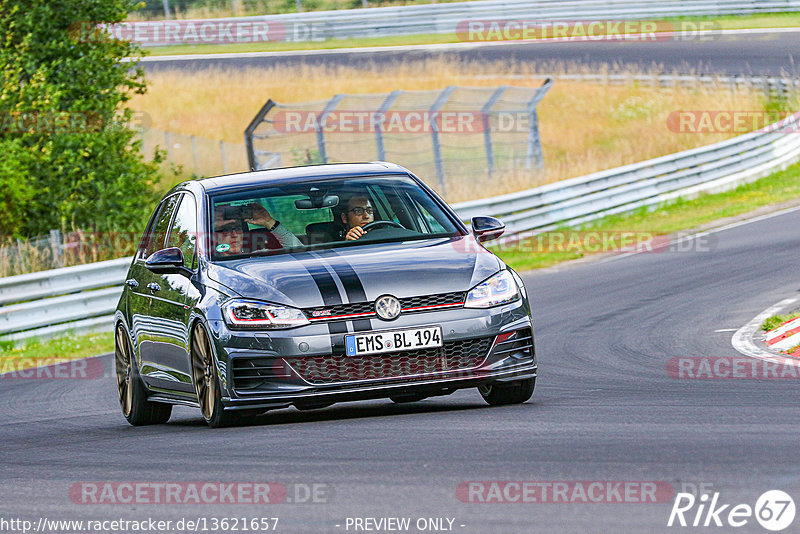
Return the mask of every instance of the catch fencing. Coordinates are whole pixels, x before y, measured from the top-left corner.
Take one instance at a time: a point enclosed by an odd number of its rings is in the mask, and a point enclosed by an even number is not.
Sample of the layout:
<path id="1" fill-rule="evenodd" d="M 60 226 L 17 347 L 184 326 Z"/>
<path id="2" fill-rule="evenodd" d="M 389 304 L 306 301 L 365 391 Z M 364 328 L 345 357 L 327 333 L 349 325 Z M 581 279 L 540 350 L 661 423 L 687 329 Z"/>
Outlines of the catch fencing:
<path id="1" fill-rule="evenodd" d="M 140 137 L 142 141 L 142 151 L 147 159 L 153 159 L 156 149 L 161 150 L 164 154 L 166 162 L 174 167 L 180 174 L 204 177 L 246 171 L 248 167 L 247 158 L 244 144 L 227 142 L 222 140 L 155 129 L 148 129 L 140 132 Z"/>
<path id="2" fill-rule="evenodd" d="M 540 88 L 510 87 L 480 88 L 451 86 L 439 91 L 396 91 L 386 94 L 355 95 L 339 94 L 326 101 L 307 103 L 283 104 L 268 100 L 244 132 L 250 169 L 267 169 L 285 165 L 356 161 L 370 159 L 391 161 L 414 169 L 422 177 L 436 176 L 436 190 L 447 195 L 449 178 L 462 182 L 518 169 L 544 169 L 544 158 L 539 134 L 537 106 L 554 83 L 548 78 Z"/>

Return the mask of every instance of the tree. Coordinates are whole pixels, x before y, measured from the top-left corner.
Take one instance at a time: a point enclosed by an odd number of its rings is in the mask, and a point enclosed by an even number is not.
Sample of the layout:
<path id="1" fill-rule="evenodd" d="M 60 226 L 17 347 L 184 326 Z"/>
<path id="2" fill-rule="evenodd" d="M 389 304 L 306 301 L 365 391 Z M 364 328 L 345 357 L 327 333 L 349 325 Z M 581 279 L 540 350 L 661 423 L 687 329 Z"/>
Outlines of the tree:
<path id="1" fill-rule="evenodd" d="M 114 39 L 98 25 L 121 22 L 137 3 L 128 0 L 0 0 L 0 147 L 13 149 L 11 161 L 0 166 L 0 207 L 7 216 L 22 213 L 22 220 L 10 223 L 1 218 L 0 232 L 4 234 L 33 235 L 64 226 L 100 231 L 140 229 L 153 203 L 152 183 L 157 179 L 159 161 L 145 162 L 131 126 L 132 111 L 124 106 L 133 94 L 146 91 L 143 69 L 123 58 L 139 56 L 141 50 L 134 43 Z"/>

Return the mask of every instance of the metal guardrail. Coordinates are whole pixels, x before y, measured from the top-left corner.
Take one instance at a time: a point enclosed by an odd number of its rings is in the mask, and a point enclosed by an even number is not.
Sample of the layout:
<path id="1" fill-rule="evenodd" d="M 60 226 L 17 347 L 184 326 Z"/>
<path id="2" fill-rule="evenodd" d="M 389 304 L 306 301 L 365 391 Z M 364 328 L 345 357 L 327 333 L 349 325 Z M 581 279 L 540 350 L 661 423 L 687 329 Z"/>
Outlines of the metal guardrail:
<path id="1" fill-rule="evenodd" d="M 475 215 L 491 215 L 501 218 L 506 224 L 508 235 L 546 231 L 562 225 L 575 225 L 601 217 L 704 192 L 724 191 L 784 168 L 800 159 L 800 111 L 792 116 L 764 129 L 711 145 L 510 194 L 452 205 L 465 222 Z M 131 259 L 121 259 L 0 279 L 0 339 L 14 341 L 55 336 L 71 330 L 75 332 L 110 328 L 124 277 Z"/>
<path id="2" fill-rule="evenodd" d="M 545 231 L 567 224 L 575 225 L 601 217 L 704 192 L 720 192 L 754 180 L 786 167 L 800 158 L 800 111 L 789 118 L 764 129 L 714 144 L 642 162 L 550 184 L 525 191 L 484 199 L 453 204 L 453 208 L 462 220 L 467 221 L 473 216 L 489 214 L 502 219 L 506 226 L 508 234 Z M 790 131 L 773 131 L 779 127 Z"/>
<path id="3" fill-rule="evenodd" d="M 36 337 L 44 339 L 71 331 L 78 333 L 112 326 L 113 313 L 122 291 L 122 283 L 131 261 L 130 257 L 16 276 L 0 278 L 0 340 L 18 341 Z"/>
<path id="4" fill-rule="evenodd" d="M 289 27 L 296 25 L 308 28 L 314 25 L 324 29 L 323 37 L 333 39 L 439 33 L 455 33 L 459 24 L 469 20 L 482 20 L 521 19 L 532 21 L 560 20 L 567 21 L 592 20 L 641 19 L 660 17 L 711 16 L 793 11 L 800 10 L 800 0 L 727 0 L 723 2 L 712 0 L 664 0 L 657 2 L 638 0 L 484 0 L 479 1 L 411 6 L 400 6 L 240 17 L 197 20 L 191 21 L 200 25 L 206 22 L 269 22 Z"/>

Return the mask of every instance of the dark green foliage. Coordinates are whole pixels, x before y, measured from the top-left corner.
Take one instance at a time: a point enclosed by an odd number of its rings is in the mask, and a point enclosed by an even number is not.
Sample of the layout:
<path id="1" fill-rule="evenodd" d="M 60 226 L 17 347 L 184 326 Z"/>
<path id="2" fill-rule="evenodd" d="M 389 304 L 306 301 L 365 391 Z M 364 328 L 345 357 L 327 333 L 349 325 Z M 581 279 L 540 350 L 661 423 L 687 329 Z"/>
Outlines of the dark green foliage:
<path id="1" fill-rule="evenodd" d="M 0 209 L 5 210 L 0 220 L 0 234 L 35 235 L 66 226 L 100 231 L 140 229 L 153 201 L 152 185 L 157 175 L 157 163 L 144 162 L 133 130 L 128 127 L 133 115 L 124 105 L 133 94 L 146 91 L 142 69 L 121 59 L 138 53 L 137 47 L 129 42 L 116 40 L 94 29 L 95 24 L 121 22 L 137 3 L 126 0 L 0 0 L 0 143 L 5 157 L 10 152 L 12 157 L 0 165 Z"/>

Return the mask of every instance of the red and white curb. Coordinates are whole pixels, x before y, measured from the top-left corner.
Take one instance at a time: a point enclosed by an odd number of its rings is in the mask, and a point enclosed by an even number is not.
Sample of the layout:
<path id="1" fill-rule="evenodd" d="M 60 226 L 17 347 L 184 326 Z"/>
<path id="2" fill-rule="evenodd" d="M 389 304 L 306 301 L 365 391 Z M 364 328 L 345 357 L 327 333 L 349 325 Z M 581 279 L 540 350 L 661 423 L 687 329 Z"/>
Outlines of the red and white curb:
<path id="1" fill-rule="evenodd" d="M 767 342 L 765 336 L 760 331 L 760 327 L 766 319 L 774 315 L 785 312 L 798 302 L 800 298 L 788 298 L 766 309 L 737 331 L 733 336 L 731 341 L 734 348 L 742 354 L 758 359 L 773 362 L 791 363 L 795 365 L 800 365 L 800 360 L 788 356 L 775 347 L 783 341 L 779 339 L 782 334 L 773 334 L 796 320 L 791 321 L 772 331 L 767 333 L 771 338 L 777 340 L 771 345 L 764 346 L 756 340 Z M 787 346 L 787 350 L 800 343 L 800 338 L 791 345 Z M 786 339 L 793 339 L 800 331 L 789 335 Z M 793 328 L 786 328 L 783 333 L 791 332 Z"/>
<path id="2" fill-rule="evenodd" d="M 800 357 L 800 347 L 792 353 L 787 352 L 800 344 L 800 317 L 788 321 L 776 328 L 768 332 L 764 335 L 764 341 L 770 349 L 782 352 L 796 357 Z"/>

